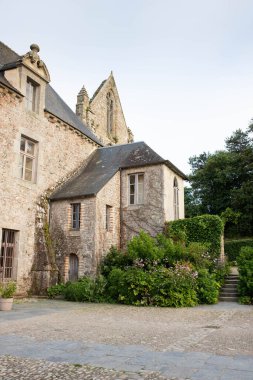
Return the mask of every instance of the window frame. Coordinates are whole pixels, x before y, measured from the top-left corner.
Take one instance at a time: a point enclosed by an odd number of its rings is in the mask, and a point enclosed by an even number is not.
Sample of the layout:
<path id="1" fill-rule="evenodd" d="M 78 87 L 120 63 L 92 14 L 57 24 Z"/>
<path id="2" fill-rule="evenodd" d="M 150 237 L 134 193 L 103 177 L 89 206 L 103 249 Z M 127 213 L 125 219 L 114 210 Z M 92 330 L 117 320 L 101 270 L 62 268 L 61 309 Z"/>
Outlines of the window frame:
<path id="1" fill-rule="evenodd" d="M 112 215 L 113 207 L 110 205 L 106 204 L 106 208 L 105 221 L 105 227 L 106 231 L 111 231 L 112 229 Z"/>
<path id="2" fill-rule="evenodd" d="M 81 220 L 81 203 L 79 202 L 73 202 L 75 203 L 71 203 L 71 229 L 76 231 L 80 230 Z M 77 211 L 76 209 L 77 207 Z"/>
<path id="3" fill-rule="evenodd" d="M 38 142 L 24 135 L 21 135 L 20 143 L 19 158 L 19 178 L 27 182 L 34 183 L 36 179 L 36 168 L 37 156 Z M 33 144 L 33 153 L 29 153 L 29 144 Z M 29 168 L 27 163 L 29 159 L 32 163 L 31 168 Z M 27 172 L 32 174 L 30 179 L 26 177 Z M 22 139 L 24 142 L 24 151 L 22 148 Z"/>
<path id="4" fill-rule="evenodd" d="M 128 204 L 131 206 L 136 205 L 140 205 L 144 204 L 144 174 L 145 173 L 142 172 L 138 173 L 130 173 L 128 176 Z M 142 177 L 142 182 L 138 179 Z M 132 179 L 130 178 L 134 178 L 134 182 L 130 180 Z M 141 185 L 142 190 L 140 193 L 140 186 Z"/>
<path id="5" fill-rule="evenodd" d="M 174 220 L 178 220 L 179 218 L 179 192 L 178 181 L 176 177 L 174 177 L 173 184 L 173 206 L 174 216 Z"/>
<path id="6" fill-rule="evenodd" d="M 27 77 L 26 84 L 26 109 L 31 112 L 38 113 L 38 100 L 39 84 L 29 77 Z"/>
<path id="7" fill-rule="evenodd" d="M 16 235 L 17 231 L 16 230 L 6 229 L 2 229 L 0 257 L 0 268 L 2 268 L 1 272 L 0 273 L 0 280 L 2 281 L 6 281 L 13 280 L 15 277 L 16 265 Z"/>

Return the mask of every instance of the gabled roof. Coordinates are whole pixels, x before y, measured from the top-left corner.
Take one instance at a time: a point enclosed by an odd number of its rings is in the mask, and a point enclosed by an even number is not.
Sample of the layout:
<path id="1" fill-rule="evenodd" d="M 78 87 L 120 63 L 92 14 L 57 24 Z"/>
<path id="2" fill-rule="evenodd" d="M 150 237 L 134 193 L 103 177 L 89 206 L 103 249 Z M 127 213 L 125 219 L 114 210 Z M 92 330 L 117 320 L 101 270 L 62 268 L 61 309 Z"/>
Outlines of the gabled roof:
<path id="1" fill-rule="evenodd" d="M 77 116 L 48 83 L 46 86 L 45 109 L 47 111 L 73 127 L 78 130 L 101 146 L 103 145 L 101 142 L 92 132 Z"/>
<path id="2" fill-rule="evenodd" d="M 94 93 L 91 99 L 90 98 L 90 102 L 92 102 L 99 92 L 101 88 L 102 88 L 106 81 L 107 80 L 103 80 L 99 86 Z"/>
<path id="3" fill-rule="evenodd" d="M 149 165 L 164 164 L 171 168 L 176 173 L 186 180 L 186 176 L 168 161 L 165 160 L 155 152 L 144 142 L 137 142 L 135 143 L 111 146 L 110 147 L 98 148 L 92 155 L 84 167 L 73 177 L 68 181 L 59 189 L 54 192 L 50 198 L 51 200 L 55 200 L 88 196 L 97 194 L 112 177 L 116 174 L 119 169 L 123 169 L 135 167 L 140 167 Z"/>
<path id="4" fill-rule="evenodd" d="M 98 144 L 98 145 L 103 146 L 102 142 L 99 139 L 77 116 L 49 84 L 46 84 L 45 105 L 45 110 L 57 117 L 79 131 Z M 7 46 L 0 41 L 0 82 L 9 88 L 17 92 L 22 95 L 21 93 L 8 82 L 1 71 L 16 67 L 18 62 L 22 57 L 13 51 Z"/>

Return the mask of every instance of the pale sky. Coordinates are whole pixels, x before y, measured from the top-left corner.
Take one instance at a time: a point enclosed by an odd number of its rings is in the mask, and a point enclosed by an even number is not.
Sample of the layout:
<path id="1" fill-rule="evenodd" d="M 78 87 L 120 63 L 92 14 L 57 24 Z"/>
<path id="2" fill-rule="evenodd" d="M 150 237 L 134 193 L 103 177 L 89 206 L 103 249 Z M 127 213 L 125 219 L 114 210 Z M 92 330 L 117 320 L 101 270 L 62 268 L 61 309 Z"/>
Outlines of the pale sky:
<path id="1" fill-rule="evenodd" d="M 74 111 L 75 109 L 76 97 L 83 84 L 91 97 L 101 81 L 107 78 L 112 70 L 116 81 L 127 124 L 132 129 L 136 141 L 144 141 L 163 157 L 173 162 L 176 166 L 187 174 L 191 171 L 188 162 L 189 157 L 207 151 L 213 152 L 224 148 L 224 139 L 238 128 L 245 130 L 253 113 L 253 0 L 120 0 L 56 0 L 37 2 L 33 0 L 13 0 L 8 3 L 0 0 L 1 10 L 1 30 L 0 39 L 19 54 L 26 54 L 31 43 L 37 43 L 40 47 L 40 57 L 46 64 L 51 76 L 51 85 Z"/>

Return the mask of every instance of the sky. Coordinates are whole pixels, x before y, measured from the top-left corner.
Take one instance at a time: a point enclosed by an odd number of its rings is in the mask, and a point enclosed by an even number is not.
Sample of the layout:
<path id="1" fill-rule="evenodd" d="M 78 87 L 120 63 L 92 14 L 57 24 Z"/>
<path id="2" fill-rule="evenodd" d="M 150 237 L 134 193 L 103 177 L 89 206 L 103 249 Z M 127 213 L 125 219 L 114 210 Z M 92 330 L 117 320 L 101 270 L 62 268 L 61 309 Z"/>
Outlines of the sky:
<path id="1" fill-rule="evenodd" d="M 37 43 L 40 47 L 40 57 L 46 64 L 51 77 L 51 84 L 68 105 L 75 111 L 76 95 L 84 84 L 90 97 L 102 81 L 107 78 L 112 70 L 115 78 L 127 124 L 134 134 L 135 141 L 144 141 L 165 159 L 169 160 L 186 174 L 190 174 L 189 158 L 202 153 L 224 149 L 224 140 L 239 128 L 245 131 L 253 114 L 253 0 L 81 0 L 44 0 L 38 3 L 33 0 L 14 0 L 8 2 L 0 0 L 1 10 L 1 25 L 0 40 L 19 54 L 25 54 L 29 49 L 31 43 Z"/>

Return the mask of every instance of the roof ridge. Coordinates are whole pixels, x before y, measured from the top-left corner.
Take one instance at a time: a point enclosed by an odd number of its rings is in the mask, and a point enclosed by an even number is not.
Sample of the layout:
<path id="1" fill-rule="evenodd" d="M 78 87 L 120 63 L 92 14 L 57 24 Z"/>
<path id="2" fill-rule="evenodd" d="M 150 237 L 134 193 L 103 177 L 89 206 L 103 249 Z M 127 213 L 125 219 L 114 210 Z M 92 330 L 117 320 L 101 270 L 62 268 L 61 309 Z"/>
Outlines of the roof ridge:
<path id="1" fill-rule="evenodd" d="M 106 78 L 105 80 L 103 80 L 95 91 L 93 95 L 90 100 L 90 104 L 92 102 L 99 92 L 100 90 L 103 86 L 107 80 Z"/>
<path id="2" fill-rule="evenodd" d="M 143 141 L 138 141 L 136 142 L 129 143 L 119 144 L 111 145 L 97 148 L 99 149 L 112 148 L 113 148 L 121 146 L 125 146 L 125 145 L 129 146 L 134 144 L 138 144 L 142 143 L 148 145 Z"/>

